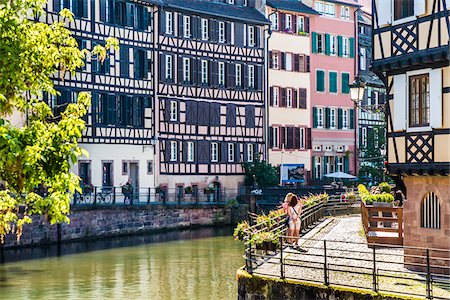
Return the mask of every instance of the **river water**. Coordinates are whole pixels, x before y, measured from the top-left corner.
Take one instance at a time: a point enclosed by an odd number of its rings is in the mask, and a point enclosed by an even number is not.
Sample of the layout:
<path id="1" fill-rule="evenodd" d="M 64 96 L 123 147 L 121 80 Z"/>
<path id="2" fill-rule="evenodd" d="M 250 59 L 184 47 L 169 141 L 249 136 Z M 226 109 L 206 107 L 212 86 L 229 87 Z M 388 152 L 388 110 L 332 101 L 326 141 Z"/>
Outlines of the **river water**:
<path id="1" fill-rule="evenodd" d="M 0 299 L 123 299 L 127 300 L 144 299 L 237 299 L 236 270 L 244 264 L 242 243 L 232 240 L 232 227 L 225 228 L 206 228 L 110 239 L 93 242 L 63 244 L 59 250 L 56 246 L 29 248 L 18 250 L 5 250 L 5 263 L 0 265 Z"/>

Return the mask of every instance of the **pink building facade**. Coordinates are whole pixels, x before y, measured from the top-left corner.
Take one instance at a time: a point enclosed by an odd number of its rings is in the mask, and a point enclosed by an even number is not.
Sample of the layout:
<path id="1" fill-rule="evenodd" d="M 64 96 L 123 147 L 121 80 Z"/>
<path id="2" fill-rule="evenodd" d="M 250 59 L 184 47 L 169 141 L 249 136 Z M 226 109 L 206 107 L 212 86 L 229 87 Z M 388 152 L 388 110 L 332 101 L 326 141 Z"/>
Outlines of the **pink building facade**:
<path id="1" fill-rule="evenodd" d="M 326 174 L 340 171 L 357 175 L 357 153 L 355 129 L 357 116 L 349 92 L 349 83 L 354 81 L 357 55 L 355 21 L 355 12 L 359 7 L 354 1 L 348 0 L 337 1 L 333 0 L 327 1 L 303 1 L 314 8 L 321 15 L 315 18 L 311 18 L 311 90 L 312 150 L 311 164 L 312 168 L 312 180 L 322 180 Z"/>

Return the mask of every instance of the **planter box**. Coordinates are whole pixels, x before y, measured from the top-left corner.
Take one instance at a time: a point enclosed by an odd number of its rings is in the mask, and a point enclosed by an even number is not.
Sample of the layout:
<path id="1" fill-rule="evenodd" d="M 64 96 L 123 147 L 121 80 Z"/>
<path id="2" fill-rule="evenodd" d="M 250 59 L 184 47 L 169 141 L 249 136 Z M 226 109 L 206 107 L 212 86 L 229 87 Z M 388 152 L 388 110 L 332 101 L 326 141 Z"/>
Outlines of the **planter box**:
<path id="1" fill-rule="evenodd" d="M 263 250 L 267 252 L 268 251 L 274 251 L 278 248 L 277 244 L 270 242 L 264 242 L 261 244 L 256 244 L 256 249 L 259 250 Z"/>

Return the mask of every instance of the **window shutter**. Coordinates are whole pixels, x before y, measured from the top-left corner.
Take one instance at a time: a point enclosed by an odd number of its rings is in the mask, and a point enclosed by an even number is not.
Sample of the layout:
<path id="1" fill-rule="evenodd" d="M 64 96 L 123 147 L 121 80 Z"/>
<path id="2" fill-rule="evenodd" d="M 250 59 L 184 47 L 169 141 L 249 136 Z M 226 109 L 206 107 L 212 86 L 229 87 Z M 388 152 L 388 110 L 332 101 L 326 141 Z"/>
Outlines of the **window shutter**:
<path id="1" fill-rule="evenodd" d="M 131 3 L 126 3 L 126 25 L 132 27 L 134 27 L 134 22 L 135 14 L 134 5 Z"/>
<path id="2" fill-rule="evenodd" d="M 140 25 L 140 29 L 145 30 L 148 28 L 149 22 L 149 13 L 147 9 L 147 7 L 142 7 L 142 23 Z"/>
<path id="3" fill-rule="evenodd" d="M 262 68 L 263 67 L 259 66 L 255 68 L 256 76 L 256 90 L 262 90 L 263 85 L 262 80 Z"/>
<path id="4" fill-rule="evenodd" d="M 395 92 L 394 103 L 394 108 L 393 112 L 396 116 L 393 121 L 393 130 L 395 131 L 406 130 L 406 119 L 407 113 L 406 109 L 407 105 L 406 99 L 408 99 L 406 86 L 407 82 L 407 78 L 406 74 L 400 74 L 398 75 L 394 75 L 393 82 L 394 80 L 393 87 Z"/>
<path id="5" fill-rule="evenodd" d="M 82 17 L 87 18 L 88 16 L 88 0 L 83 0 L 82 5 Z"/>
<path id="6" fill-rule="evenodd" d="M 317 53 L 317 34 L 316 32 L 312 32 L 312 53 Z"/>
<path id="7" fill-rule="evenodd" d="M 298 108 L 298 93 L 297 89 L 293 89 L 293 103 L 292 107 L 294 108 Z"/>
<path id="8" fill-rule="evenodd" d="M 165 99 L 165 109 L 164 114 L 165 120 L 163 121 L 168 122 L 170 121 L 170 101 L 169 99 Z"/>
<path id="9" fill-rule="evenodd" d="M 228 73 L 227 75 L 228 79 L 227 86 L 230 88 L 235 88 L 236 81 L 235 78 L 235 65 L 232 63 L 227 63 Z"/>
<path id="10" fill-rule="evenodd" d="M 278 106 L 282 107 L 286 107 L 286 101 L 287 95 L 286 88 L 281 88 L 280 91 L 281 89 L 280 105 Z"/>
<path id="11" fill-rule="evenodd" d="M 261 36 L 260 38 L 261 33 L 260 32 L 260 28 L 258 26 L 254 26 L 255 34 L 255 47 L 259 48 L 260 46 Z"/>
<path id="12" fill-rule="evenodd" d="M 315 167 L 315 156 L 312 156 L 311 159 L 311 171 L 313 175 L 312 174 L 312 178 L 316 178 Z"/>
<path id="13" fill-rule="evenodd" d="M 347 73 L 342 73 L 341 88 L 342 93 L 349 93 L 349 74 Z"/>
<path id="14" fill-rule="evenodd" d="M 273 68 L 273 56 L 272 58 L 273 52 L 271 51 L 269 51 L 269 68 Z"/>
<path id="15" fill-rule="evenodd" d="M 229 22 L 227 22 L 226 25 L 226 43 L 230 44 L 231 42 L 231 28 L 232 24 Z"/>
<path id="16" fill-rule="evenodd" d="M 199 71 L 200 65 L 200 60 L 192 58 L 190 60 L 191 66 L 190 68 L 191 84 L 196 85 L 200 85 L 200 80 L 198 69 Z"/>
<path id="17" fill-rule="evenodd" d="M 324 71 L 318 70 L 316 76 L 316 90 L 322 92 L 326 91 L 325 90 L 325 80 L 324 75 L 325 77 Z"/>
<path id="18" fill-rule="evenodd" d="M 210 106 L 210 126 L 220 126 L 220 111 L 221 105 L 218 103 L 211 103 Z"/>
<path id="19" fill-rule="evenodd" d="M 53 0 L 53 11 L 55 12 L 59 12 L 60 10 L 61 4 L 61 0 Z"/>
<path id="20" fill-rule="evenodd" d="M 249 144 L 244 143 L 242 144 L 243 148 L 243 162 L 247 162 L 248 160 L 248 146 Z"/>
<path id="21" fill-rule="evenodd" d="M 228 144 L 227 142 L 223 142 L 218 145 L 218 149 L 219 147 L 221 148 L 217 150 L 219 151 L 220 149 L 220 153 L 217 154 L 221 156 L 217 158 L 223 163 L 229 162 L 228 161 Z"/>
<path id="22" fill-rule="evenodd" d="M 189 125 L 196 125 L 197 123 L 197 101 L 186 101 L 186 124 Z"/>
<path id="23" fill-rule="evenodd" d="M 178 69 L 177 76 L 177 81 L 180 85 L 181 84 L 184 82 L 183 75 L 183 57 L 180 55 L 179 54 L 177 61 L 177 71 Z"/>
<path id="24" fill-rule="evenodd" d="M 280 143 L 281 148 L 284 148 L 286 145 L 286 128 L 284 127 L 280 127 L 280 141 L 281 145 Z"/>
<path id="25" fill-rule="evenodd" d="M 165 149 L 164 154 L 165 162 L 169 162 L 170 160 L 170 142 L 171 141 L 167 140 L 165 142 Z"/>
<path id="26" fill-rule="evenodd" d="M 227 121 L 226 125 L 229 127 L 235 127 L 236 125 L 236 105 L 234 104 L 227 104 L 227 110 L 226 114 L 227 116 Z"/>
<path id="27" fill-rule="evenodd" d="M 337 73 L 335 72 L 329 72 L 329 81 L 330 79 L 329 86 L 329 91 L 333 93 L 337 93 Z"/>
<path id="28" fill-rule="evenodd" d="M 374 143 L 373 142 L 375 137 L 374 136 L 374 131 L 372 127 L 368 127 L 367 130 L 367 142 L 368 148 L 369 148 L 373 147 Z"/>
<path id="29" fill-rule="evenodd" d="M 299 72 L 300 70 L 300 55 L 296 54 L 294 54 L 294 71 Z"/>
<path id="30" fill-rule="evenodd" d="M 354 113 L 354 109 L 350 109 L 350 116 L 349 120 L 350 124 L 350 129 L 354 129 L 355 128 L 354 124 L 355 118 Z"/>
<path id="31" fill-rule="evenodd" d="M 342 36 L 338 36 L 338 56 L 341 57 L 342 57 L 343 53 L 343 40 Z"/>
<path id="32" fill-rule="evenodd" d="M 355 44 L 354 46 L 355 39 L 353 38 L 349 38 L 350 55 L 350 58 L 354 58 L 355 52 L 354 54 L 355 50 Z"/>
<path id="33" fill-rule="evenodd" d="M 158 27 L 159 25 L 159 30 L 160 34 L 165 34 L 166 30 L 166 15 L 164 10 L 160 9 L 158 15 L 159 13 L 159 22 Z M 100 2 L 102 2 L 101 0 Z"/>
<path id="34" fill-rule="evenodd" d="M 127 46 L 123 46 L 119 49 L 120 55 L 120 76 L 128 78 L 129 76 L 129 49 Z"/>
<path id="35" fill-rule="evenodd" d="M 306 149 L 312 149 L 312 139 L 311 128 L 306 128 Z"/>
<path id="36" fill-rule="evenodd" d="M 273 106 L 273 100 L 274 96 L 273 98 L 274 89 L 275 88 L 271 87 L 269 89 L 269 105 L 272 106 Z"/>
<path id="37" fill-rule="evenodd" d="M 280 52 L 280 69 L 285 70 L 286 68 L 286 53 L 282 52 Z"/>
<path id="38" fill-rule="evenodd" d="M 255 126 L 255 107 L 251 105 L 247 105 L 246 107 L 245 105 L 245 127 L 248 128 L 254 128 Z"/>
<path id="39" fill-rule="evenodd" d="M 209 40 L 212 42 L 216 41 L 215 31 L 215 27 L 216 23 L 214 20 L 209 20 L 209 24 L 208 28 L 209 32 Z"/>
<path id="40" fill-rule="evenodd" d="M 243 46 L 243 39 L 244 25 L 241 23 L 234 23 L 234 43 L 239 46 Z"/>
<path id="41" fill-rule="evenodd" d="M 330 120 L 331 122 L 330 117 L 330 108 L 326 107 L 325 110 L 325 128 L 330 128 L 330 122 L 331 124 Z"/>
<path id="42" fill-rule="evenodd" d="M 200 26 L 200 22 L 198 17 L 191 16 L 191 35 L 193 39 L 196 39 L 202 36 L 199 35 L 199 30 L 198 30 Z"/>
<path id="43" fill-rule="evenodd" d="M 148 55 L 146 50 L 144 50 L 142 51 L 143 65 L 143 74 L 142 78 L 146 79 L 148 76 L 148 66 L 149 64 L 148 59 Z"/>
<path id="44" fill-rule="evenodd" d="M 341 108 L 339 108 L 338 111 L 338 129 L 342 129 L 343 128 L 343 124 L 342 120 L 343 116 L 343 112 Z"/>
<path id="45" fill-rule="evenodd" d="M 345 156 L 344 157 L 344 171 L 345 173 L 349 173 L 349 157 Z"/>
<path id="46" fill-rule="evenodd" d="M 294 33 L 297 33 L 297 20 L 296 15 L 292 15 L 292 28 L 289 29 Z"/>
<path id="47" fill-rule="evenodd" d="M 209 125 L 209 103 L 207 102 L 205 102 L 201 101 L 203 102 L 198 102 L 198 120 L 197 118 L 198 125 L 207 126 Z"/>
<path id="48" fill-rule="evenodd" d="M 300 96 L 299 97 L 300 101 L 299 102 L 299 108 L 304 109 L 308 108 L 307 107 L 307 90 L 303 88 L 300 88 L 299 91 Z"/>
<path id="49" fill-rule="evenodd" d="M 187 141 L 183 141 L 182 144 L 182 160 L 183 162 L 187 162 L 187 154 L 188 148 Z"/>
<path id="50" fill-rule="evenodd" d="M 274 139 L 273 134 L 273 127 L 270 126 L 269 129 L 269 148 L 273 148 Z"/>
<path id="51" fill-rule="evenodd" d="M 246 65 L 242 64 L 241 71 L 243 76 L 242 77 L 243 81 L 242 82 L 242 88 L 245 89 L 248 85 L 248 65 Z"/>
<path id="52" fill-rule="evenodd" d="M 235 145 L 235 162 L 238 163 L 241 161 L 241 145 L 242 144 L 238 143 L 233 144 Z"/>
<path id="53" fill-rule="evenodd" d="M 325 34 L 325 53 L 326 55 L 330 55 L 330 34 Z"/>
<path id="54" fill-rule="evenodd" d="M 318 127 L 318 123 L 317 108 L 315 107 L 313 107 L 313 127 L 316 128 Z"/>
<path id="55" fill-rule="evenodd" d="M 300 149 L 300 129 L 299 127 L 295 127 L 294 130 L 294 149 Z"/>
<path id="56" fill-rule="evenodd" d="M 160 82 L 164 82 L 166 81 L 165 74 L 166 70 L 165 59 L 165 55 L 161 53 L 159 55 L 159 80 Z"/>
<path id="57" fill-rule="evenodd" d="M 182 38 L 183 36 L 183 30 L 184 26 L 183 21 L 183 15 L 180 13 L 178 13 L 178 36 Z"/>
<path id="58" fill-rule="evenodd" d="M 116 99 L 115 95 L 109 94 L 108 97 L 108 113 L 107 124 L 116 124 L 117 120 L 116 119 Z"/>
<path id="59" fill-rule="evenodd" d="M 306 17 L 304 17 L 305 25 L 304 31 L 308 33 L 310 28 L 309 28 L 310 26 L 309 17 L 304 16 Z"/>
<path id="60" fill-rule="evenodd" d="M 306 72 L 310 72 L 310 56 L 306 56 Z"/>
<path id="61" fill-rule="evenodd" d="M 284 32 L 286 27 L 285 20 L 286 22 L 285 15 L 284 13 L 283 13 L 279 13 L 280 26 L 279 30 L 283 32 Z"/>
<path id="62" fill-rule="evenodd" d="M 210 65 L 211 69 L 210 71 L 211 77 L 210 79 L 211 85 L 212 86 L 216 87 L 218 84 L 218 62 L 214 61 L 211 61 Z"/>
<path id="63" fill-rule="evenodd" d="M 100 1 L 100 7 L 99 5 L 100 15 L 100 21 L 105 22 L 106 20 L 106 1 Z M 55 0 L 54 3 L 56 2 Z M 56 0 L 58 1 L 60 0 Z"/>
<path id="64" fill-rule="evenodd" d="M 287 135 L 287 144 L 286 149 L 294 149 L 294 128 L 292 127 L 287 127 L 286 131 Z"/>

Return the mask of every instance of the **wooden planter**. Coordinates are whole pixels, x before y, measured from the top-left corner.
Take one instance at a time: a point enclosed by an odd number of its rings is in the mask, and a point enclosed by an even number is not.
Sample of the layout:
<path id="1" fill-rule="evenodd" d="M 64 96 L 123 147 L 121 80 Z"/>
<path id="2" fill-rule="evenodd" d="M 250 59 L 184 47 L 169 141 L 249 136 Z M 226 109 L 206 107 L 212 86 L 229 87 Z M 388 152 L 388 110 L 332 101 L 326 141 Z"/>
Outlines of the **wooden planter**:
<path id="1" fill-rule="evenodd" d="M 263 250 L 267 252 L 268 251 L 274 251 L 278 248 L 277 244 L 276 244 L 272 242 L 264 242 L 261 244 L 256 244 L 256 249 L 259 250 Z"/>

